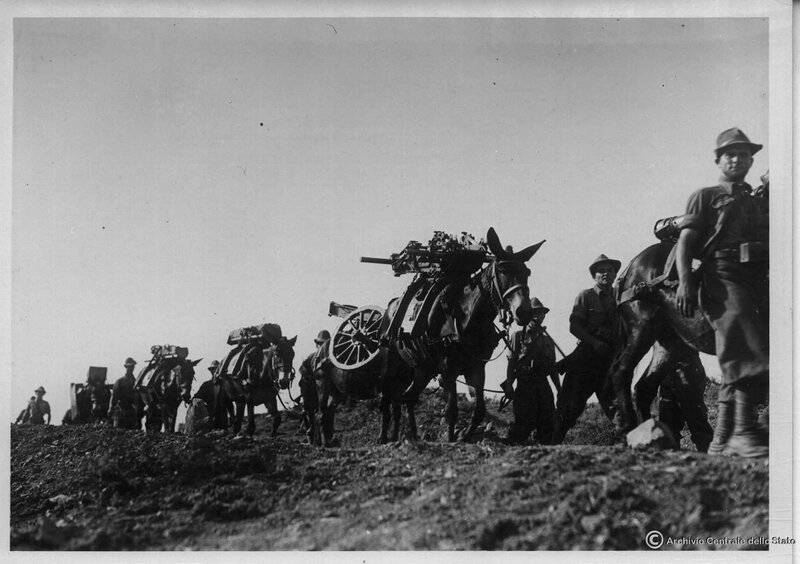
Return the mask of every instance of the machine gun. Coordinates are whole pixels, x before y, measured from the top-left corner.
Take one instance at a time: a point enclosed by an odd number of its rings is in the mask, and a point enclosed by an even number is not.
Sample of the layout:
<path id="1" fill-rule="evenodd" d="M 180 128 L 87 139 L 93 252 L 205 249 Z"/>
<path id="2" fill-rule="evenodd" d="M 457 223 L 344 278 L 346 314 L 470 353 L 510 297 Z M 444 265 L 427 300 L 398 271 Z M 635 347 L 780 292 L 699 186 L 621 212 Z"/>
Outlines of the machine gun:
<path id="1" fill-rule="evenodd" d="M 244 327 L 231 331 L 227 340 L 227 344 L 232 345 L 244 345 L 254 343 L 260 343 L 264 346 L 278 341 L 282 335 L 281 327 L 277 324 L 267 323 L 266 324 Z"/>
<path id="2" fill-rule="evenodd" d="M 189 348 L 171 345 L 153 345 L 150 349 L 152 356 L 147 365 L 143 368 L 138 377 L 135 386 L 136 388 L 147 387 L 149 386 L 158 368 L 168 364 L 170 369 L 188 357 Z M 149 375 L 146 384 L 144 379 Z"/>
<path id="3" fill-rule="evenodd" d="M 442 274 L 463 274 L 468 275 L 479 269 L 484 262 L 489 262 L 494 258 L 482 240 L 476 243 L 475 238 L 471 235 L 463 231 L 458 239 L 442 231 L 435 231 L 434 236 L 427 245 L 412 240 L 398 253 L 391 254 L 389 259 L 372 257 L 361 257 L 361 262 L 366 263 L 391 265 L 395 276 L 412 273 L 427 276 L 434 276 Z"/>

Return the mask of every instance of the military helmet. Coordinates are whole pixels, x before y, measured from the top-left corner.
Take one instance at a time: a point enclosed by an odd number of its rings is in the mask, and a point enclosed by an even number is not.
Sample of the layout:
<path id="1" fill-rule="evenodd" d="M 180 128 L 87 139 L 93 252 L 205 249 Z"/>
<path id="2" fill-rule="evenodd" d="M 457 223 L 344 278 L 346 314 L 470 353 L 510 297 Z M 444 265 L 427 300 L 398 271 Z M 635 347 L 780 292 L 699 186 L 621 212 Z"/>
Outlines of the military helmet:
<path id="1" fill-rule="evenodd" d="M 208 368 L 208 370 L 212 372 L 212 373 L 216 371 L 220 364 L 218 360 L 213 360 Z"/>
<path id="2" fill-rule="evenodd" d="M 125 359 L 124 363 L 124 367 L 132 367 L 136 365 L 137 364 L 135 360 L 130 357 L 129 357 Z"/>
<path id="3" fill-rule="evenodd" d="M 40 386 L 34 391 L 37 393 L 42 392 L 40 393 L 44 394 L 46 393 L 45 389 L 41 386 Z"/>
<path id="4" fill-rule="evenodd" d="M 329 331 L 323 329 L 323 330 L 319 331 L 318 335 L 317 336 L 314 340 L 315 343 L 319 345 L 329 340 L 330 340 L 331 336 L 329 332 Z"/>

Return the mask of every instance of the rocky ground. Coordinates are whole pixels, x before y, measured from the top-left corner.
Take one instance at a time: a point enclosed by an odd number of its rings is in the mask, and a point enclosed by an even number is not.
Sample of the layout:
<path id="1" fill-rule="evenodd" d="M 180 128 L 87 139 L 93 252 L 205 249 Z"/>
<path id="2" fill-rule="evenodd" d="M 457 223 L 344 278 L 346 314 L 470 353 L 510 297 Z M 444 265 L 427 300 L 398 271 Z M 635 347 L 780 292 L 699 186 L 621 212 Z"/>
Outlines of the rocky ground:
<path id="1" fill-rule="evenodd" d="M 258 416 L 256 437 L 241 439 L 217 432 L 202 436 L 166 435 L 152 436 L 100 426 L 64 427 L 11 427 L 11 547 L 16 550 L 335 549 L 343 550 L 486 549 L 518 550 L 645 549 L 644 534 L 654 529 L 671 536 L 768 536 L 768 463 L 711 457 L 691 451 L 634 451 L 613 443 L 611 429 L 598 408 L 592 405 L 562 447 L 506 446 L 499 438 L 505 435 L 511 410 L 500 411 L 490 402 L 487 424 L 474 443 L 441 443 L 444 398 L 433 390 L 423 398 L 419 419 L 424 442 L 375 445 L 378 427 L 377 401 L 367 401 L 340 410 L 336 424 L 342 447 L 325 449 L 304 444 L 295 418 L 285 420 L 278 438 L 267 437 L 267 416 Z M 730 548 L 734 546 L 683 545 L 695 549 Z M 461 401 L 462 416 L 472 406 Z"/>

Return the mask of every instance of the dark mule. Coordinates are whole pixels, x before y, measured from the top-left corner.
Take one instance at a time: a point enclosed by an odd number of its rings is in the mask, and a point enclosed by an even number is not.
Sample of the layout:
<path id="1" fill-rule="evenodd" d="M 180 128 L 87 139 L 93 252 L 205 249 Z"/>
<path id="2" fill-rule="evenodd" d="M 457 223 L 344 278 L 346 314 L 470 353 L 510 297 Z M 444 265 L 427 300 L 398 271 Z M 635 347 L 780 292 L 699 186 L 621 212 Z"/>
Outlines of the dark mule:
<path id="1" fill-rule="evenodd" d="M 527 281 L 531 271 L 524 265 L 535 253 L 544 241 L 516 253 L 504 250 L 494 229 L 490 228 L 487 234 L 487 244 L 495 259 L 460 285 L 448 300 L 437 300 L 429 320 L 433 320 L 422 337 L 411 343 L 390 342 L 384 355 L 381 382 L 381 410 L 382 414 L 380 442 L 395 441 L 399 438 L 401 403 L 405 404 L 408 421 L 408 438 L 417 440 L 418 436 L 414 410 L 420 394 L 437 372 L 442 375 L 441 381 L 448 397 L 446 411 L 449 442 L 456 439 L 455 429 L 458 417 L 456 379 L 459 374 L 463 374 L 468 385 L 474 388 L 476 394 L 474 411 L 469 425 L 461 436 L 466 439 L 475 431 L 485 416 L 484 386 L 485 366 L 501 337 L 493 322 L 501 310 L 506 310 L 520 326 L 526 325 L 532 317 Z M 401 356 L 398 346 L 417 350 L 415 367 L 411 367 Z M 390 302 L 385 315 L 385 327 L 390 323 L 398 308 L 398 298 Z M 452 341 L 447 337 L 452 334 L 447 328 L 449 322 L 458 328 L 458 339 Z"/>
<path id="2" fill-rule="evenodd" d="M 177 411 L 181 401 L 189 402 L 191 397 L 191 388 L 195 373 L 194 368 L 202 359 L 193 361 L 187 358 L 172 357 L 161 359 L 145 368 L 143 373 L 139 378 L 141 383 L 148 370 L 154 370 L 153 374 L 146 385 L 137 384 L 140 409 L 139 416 L 145 415 L 145 428 L 147 432 L 155 433 L 160 432 L 163 426 L 165 432 L 174 433 Z"/>
<path id="3" fill-rule="evenodd" d="M 683 317 L 677 308 L 675 284 L 669 282 L 650 288 L 647 283 L 661 275 L 668 255 L 673 246 L 669 243 L 658 243 L 647 248 L 634 258 L 622 273 L 618 282 L 618 295 L 634 294 L 633 299 L 621 302 L 618 308 L 619 329 L 614 362 L 608 372 L 618 408 L 615 424 L 618 432 L 626 432 L 637 426 L 636 410 L 640 420 L 649 418 L 649 393 L 641 396 L 635 408 L 631 392 L 631 385 L 635 367 L 657 341 L 669 355 L 680 358 L 694 351 L 715 355 L 714 331 L 699 307 L 692 318 Z M 657 388 L 667 371 L 657 370 L 650 372 L 640 387 Z"/>
<path id="4" fill-rule="evenodd" d="M 307 435 L 312 444 L 334 445 L 334 422 L 336 407 L 345 400 L 357 400 L 377 397 L 380 374 L 380 363 L 373 363 L 353 371 L 343 370 L 333 365 L 329 358 L 330 339 L 304 359 L 300 366 L 300 387 L 303 400 L 304 413 L 308 427 Z"/>
<path id="5" fill-rule="evenodd" d="M 230 351 L 220 368 L 219 375 L 221 386 L 228 403 L 228 412 L 233 414 L 233 433 L 240 433 L 246 405 L 248 418 L 247 433 L 251 435 L 255 432 L 254 410 L 256 406 L 264 404 L 272 418 L 272 436 L 276 435 L 282 419 L 277 407 L 279 389 L 288 389 L 294 377 L 293 363 L 295 354 L 293 348 L 297 338 L 288 339 L 284 336 L 274 338 L 265 348 L 262 342 L 252 342 L 238 345 Z M 231 401 L 235 406 L 235 413 L 231 408 Z"/>

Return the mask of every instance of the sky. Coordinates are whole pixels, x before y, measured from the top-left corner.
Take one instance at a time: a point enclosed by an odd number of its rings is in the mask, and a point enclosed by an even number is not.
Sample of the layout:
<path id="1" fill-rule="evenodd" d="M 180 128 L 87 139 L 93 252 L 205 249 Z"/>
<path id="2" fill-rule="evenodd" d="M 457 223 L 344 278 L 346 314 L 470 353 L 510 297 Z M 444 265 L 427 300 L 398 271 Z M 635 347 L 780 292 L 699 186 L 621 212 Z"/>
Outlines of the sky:
<path id="1" fill-rule="evenodd" d="M 204 380 L 209 361 L 225 357 L 230 329 L 265 322 L 279 323 L 288 337 L 298 335 L 297 359 L 311 352 L 317 330 L 334 330 L 339 320 L 327 316 L 329 302 L 384 306 L 407 287 L 410 277 L 394 277 L 389 267 L 359 263 L 359 256 L 389 256 L 411 240 L 428 241 L 435 229 L 484 237 L 492 225 L 504 243 L 519 248 L 547 239 L 531 262 L 530 292 L 550 308 L 547 329 L 566 353 L 575 346 L 567 319 L 577 292 L 592 285 L 587 266 L 601 252 L 626 262 L 654 240 L 651 227 L 657 219 L 682 213 L 690 192 L 718 181 L 712 153 L 718 132 L 740 126 L 754 142 L 766 144 L 768 133 L 768 52 L 766 19 L 251 19 L 34 19 L 14 21 L 12 249 L 12 407 L 22 408 L 35 387 L 44 385 L 57 422 L 69 406 L 69 383 L 83 381 L 89 366 L 108 366 L 110 381 L 122 375 L 126 356 L 146 363 L 151 344 L 187 345 Z M 768 167 L 769 146 L 756 155 L 749 179 L 753 185 Z M 489 388 L 495 386 L 506 370 L 504 356 L 487 366 Z M 714 358 L 705 358 L 709 375 L 719 372 Z"/>

